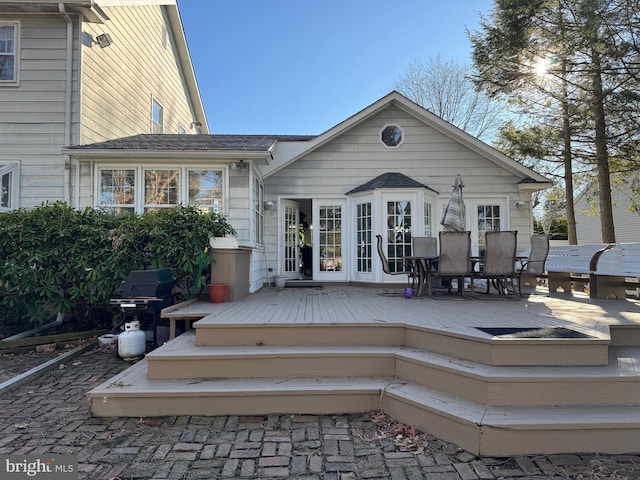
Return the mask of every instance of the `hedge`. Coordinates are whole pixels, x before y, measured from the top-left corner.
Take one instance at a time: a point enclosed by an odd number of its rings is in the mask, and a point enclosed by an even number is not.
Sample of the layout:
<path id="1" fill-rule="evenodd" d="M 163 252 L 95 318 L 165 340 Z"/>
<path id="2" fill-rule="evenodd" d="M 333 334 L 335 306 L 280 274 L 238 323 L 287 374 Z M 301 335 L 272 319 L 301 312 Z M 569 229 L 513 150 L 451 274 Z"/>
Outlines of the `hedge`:
<path id="1" fill-rule="evenodd" d="M 176 286 L 183 293 L 198 289 L 206 284 L 206 275 L 202 268 L 210 263 L 206 258 L 209 237 L 236 233 L 225 217 L 214 212 L 204 212 L 193 206 L 180 206 L 169 209 L 160 209 L 140 215 L 116 215 L 97 209 L 76 210 L 61 201 L 32 209 L 21 209 L 0 213 L 0 320 L 6 325 L 18 323 L 40 324 L 57 312 L 80 320 L 89 317 L 96 308 L 103 307 L 113 296 L 130 270 L 170 267 L 176 279 Z"/>

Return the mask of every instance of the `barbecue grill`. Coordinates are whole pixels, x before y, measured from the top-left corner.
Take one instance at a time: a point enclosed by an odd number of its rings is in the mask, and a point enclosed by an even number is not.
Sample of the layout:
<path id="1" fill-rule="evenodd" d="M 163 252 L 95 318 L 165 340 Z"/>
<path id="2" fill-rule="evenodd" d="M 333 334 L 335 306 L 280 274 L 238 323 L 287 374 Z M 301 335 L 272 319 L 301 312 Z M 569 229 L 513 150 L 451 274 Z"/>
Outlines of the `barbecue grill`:
<path id="1" fill-rule="evenodd" d="M 172 304 L 173 300 L 172 290 L 175 283 L 171 269 L 167 268 L 159 269 L 137 270 L 130 272 L 122 283 L 120 289 L 116 291 L 121 297 L 109 300 L 112 306 L 120 309 L 120 325 L 124 324 L 129 316 L 143 324 L 145 319 L 152 321 L 154 347 L 157 346 L 156 326 L 160 310 Z"/>

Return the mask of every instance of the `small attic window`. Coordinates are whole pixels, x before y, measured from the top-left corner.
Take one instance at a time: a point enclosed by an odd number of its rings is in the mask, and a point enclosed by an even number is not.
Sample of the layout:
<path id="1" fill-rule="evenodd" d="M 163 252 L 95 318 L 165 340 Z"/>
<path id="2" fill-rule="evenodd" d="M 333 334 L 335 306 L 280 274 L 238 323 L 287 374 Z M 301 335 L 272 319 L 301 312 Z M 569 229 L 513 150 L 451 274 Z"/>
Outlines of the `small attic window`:
<path id="1" fill-rule="evenodd" d="M 381 131 L 381 140 L 384 145 L 388 147 L 393 148 L 398 147 L 402 142 L 404 138 L 403 132 L 401 128 L 396 125 L 386 125 Z"/>

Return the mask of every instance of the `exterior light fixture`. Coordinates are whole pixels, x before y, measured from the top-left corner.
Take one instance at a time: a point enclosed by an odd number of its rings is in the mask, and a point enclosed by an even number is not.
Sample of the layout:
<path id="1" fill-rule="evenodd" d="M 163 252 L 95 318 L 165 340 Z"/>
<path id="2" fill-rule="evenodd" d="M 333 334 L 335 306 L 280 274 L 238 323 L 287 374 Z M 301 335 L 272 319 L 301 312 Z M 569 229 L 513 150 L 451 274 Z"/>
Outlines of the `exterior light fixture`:
<path id="1" fill-rule="evenodd" d="M 108 33 L 104 33 L 97 36 L 96 37 L 96 42 L 101 48 L 105 48 L 111 45 L 112 44 L 112 40 L 109 34 Z"/>

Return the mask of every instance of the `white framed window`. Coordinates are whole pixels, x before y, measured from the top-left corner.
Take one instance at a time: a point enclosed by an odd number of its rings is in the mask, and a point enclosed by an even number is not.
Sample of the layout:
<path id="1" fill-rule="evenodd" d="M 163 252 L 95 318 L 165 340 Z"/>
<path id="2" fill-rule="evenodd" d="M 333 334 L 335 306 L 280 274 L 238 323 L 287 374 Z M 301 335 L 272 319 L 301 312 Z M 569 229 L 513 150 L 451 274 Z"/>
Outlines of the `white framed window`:
<path id="1" fill-rule="evenodd" d="M 263 184 L 258 176 L 254 176 L 253 185 L 253 214 L 254 218 L 253 227 L 253 236 L 255 244 L 262 245 L 264 242 L 264 188 Z"/>
<path id="2" fill-rule="evenodd" d="M 18 163 L 11 162 L 6 164 L 0 163 L 0 211 L 6 211 L 14 209 L 18 207 L 19 199 L 18 193 L 19 179 L 19 167 Z"/>
<path id="3" fill-rule="evenodd" d="M 224 213 L 224 199 L 227 195 L 226 188 L 226 167 L 213 168 L 209 166 L 204 167 L 172 167 L 147 165 L 130 168 L 118 166 L 97 166 L 96 206 L 115 213 L 142 213 L 146 211 L 172 207 L 182 204 L 194 205 L 204 210 Z"/>
<path id="4" fill-rule="evenodd" d="M 0 85 L 5 84 L 17 84 L 19 74 L 19 22 L 6 22 L 0 21 Z"/>
<path id="5" fill-rule="evenodd" d="M 191 205 L 197 205 L 199 208 L 213 211 L 217 213 L 224 213 L 224 170 L 220 169 L 202 168 L 203 169 L 193 168 L 187 169 L 188 183 L 188 196 L 187 203 Z"/>
<path id="6" fill-rule="evenodd" d="M 151 134 L 159 134 L 163 133 L 163 107 L 153 95 L 151 98 Z"/>
<path id="7" fill-rule="evenodd" d="M 388 148 L 397 148 L 403 143 L 404 139 L 404 133 L 402 129 L 397 125 L 393 124 L 389 124 L 384 126 L 380 131 L 380 141 Z"/>
<path id="8" fill-rule="evenodd" d="M 423 219 L 424 231 L 424 235 L 429 237 L 434 235 L 433 234 L 432 209 L 432 204 L 425 202 L 424 204 Z"/>
<path id="9" fill-rule="evenodd" d="M 144 211 L 175 207 L 180 203 L 180 193 L 179 184 L 180 178 L 179 169 L 155 168 L 144 168 L 144 202 L 143 207 Z"/>

